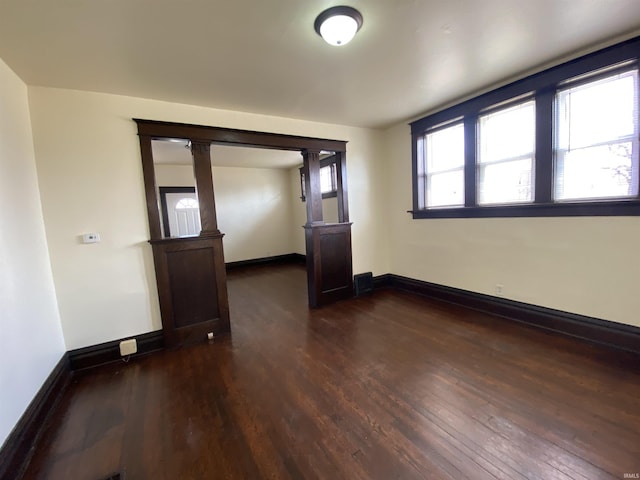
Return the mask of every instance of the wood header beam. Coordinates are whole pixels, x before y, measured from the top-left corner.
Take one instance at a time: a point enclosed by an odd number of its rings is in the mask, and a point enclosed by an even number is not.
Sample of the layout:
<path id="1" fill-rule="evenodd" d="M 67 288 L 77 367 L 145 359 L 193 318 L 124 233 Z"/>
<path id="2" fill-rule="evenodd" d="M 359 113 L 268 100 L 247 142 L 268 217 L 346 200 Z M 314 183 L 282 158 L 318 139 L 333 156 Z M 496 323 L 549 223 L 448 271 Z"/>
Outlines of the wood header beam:
<path id="1" fill-rule="evenodd" d="M 182 138 L 212 143 L 299 151 L 305 149 L 311 149 L 335 151 L 346 151 L 346 141 L 297 136 L 216 127 L 185 124 L 139 119 L 132 119 L 137 123 L 139 135 L 145 135 L 155 138 Z"/>

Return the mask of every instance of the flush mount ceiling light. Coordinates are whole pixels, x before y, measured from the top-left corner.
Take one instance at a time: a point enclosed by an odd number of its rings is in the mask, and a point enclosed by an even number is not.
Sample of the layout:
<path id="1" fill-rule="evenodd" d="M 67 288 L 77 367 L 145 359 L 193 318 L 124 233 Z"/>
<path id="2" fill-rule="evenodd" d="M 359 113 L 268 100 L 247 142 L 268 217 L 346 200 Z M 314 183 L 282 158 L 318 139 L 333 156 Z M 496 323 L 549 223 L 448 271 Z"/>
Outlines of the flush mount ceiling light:
<path id="1" fill-rule="evenodd" d="M 314 23 L 315 31 L 328 43 L 335 46 L 339 46 L 344 45 L 351 41 L 363 23 L 363 18 L 359 11 L 351 7 L 345 6 L 336 6 L 328 9 L 319 14 Z"/>

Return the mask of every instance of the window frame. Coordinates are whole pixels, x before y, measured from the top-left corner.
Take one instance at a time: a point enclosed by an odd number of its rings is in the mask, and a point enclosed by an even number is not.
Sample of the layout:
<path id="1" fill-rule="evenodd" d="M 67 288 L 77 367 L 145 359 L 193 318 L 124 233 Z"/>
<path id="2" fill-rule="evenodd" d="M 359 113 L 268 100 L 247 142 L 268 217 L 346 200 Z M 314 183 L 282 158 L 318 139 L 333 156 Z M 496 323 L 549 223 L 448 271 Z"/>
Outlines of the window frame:
<path id="1" fill-rule="evenodd" d="M 505 205 L 527 205 L 534 202 L 535 189 L 536 139 L 535 124 L 536 114 L 535 109 L 536 105 L 535 96 L 528 94 L 491 107 L 479 112 L 477 116 L 476 129 L 477 133 L 476 142 L 476 151 L 474 159 L 476 168 L 476 201 L 478 205 L 484 208 Z M 481 162 L 482 138 L 482 117 L 493 115 L 528 103 L 532 103 L 534 112 L 533 137 L 533 142 L 531 156 L 527 154 L 516 157 L 512 157 L 502 158 L 498 160 Z M 480 203 L 480 194 L 477 190 L 481 183 L 483 167 L 513 162 L 531 158 L 531 178 L 533 182 L 531 186 L 533 193 L 530 200 L 506 202 L 490 202 Z"/>
<path id="2" fill-rule="evenodd" d="M 331 171 L 332 189 L 331 191 L 322 193 L 322 199 L 332 198 L 337 197 L 338 182 L 337 181 L 337 157 L 336 153 L 320 159 L 320 169 L 330 167 Z M 300 166 L 299 170 L 301 189 L 301 194 L 300 198 L 302 202 L 306 202 L 306 197 L 304 173 L 304 169 Z"/>
<path id="3" fill-rule="evenodd" d="M 413 208 L 409 211 L 414 219 L 429 218 L 543 217 L 566 216 L 640 216 L 640 194 L 634 197 L 606 199 L 554 200 L 553 195 L 555 168 L 554 135 L 556 93 L 573 83 L 595 81 L 598 77 L 610 75 L 617 69 L 639 69 L 640 59 L 640 36 L 578 58 L 540 72 L 417 120 L 411 123 Z M 490 111 L 523 100 L 528 97 L 535 99 L 535 154 L 533 170 L 533 203 L 493 204 L 477 205 L 478 160 L 478 117 Z M 426 186 L 421 184 L 420 178 L 424 178 L 424 159 L 419 147 L 425 135 L 440 125 L 452 123 L 459 118 L 463 119 L 465 130 L 464 207 L 426 207 Z M 636 100 L 640 102 L 640 94 Z"/>
<path id="4" fill-rule="evenodd" d="M 320 159 L 320 169 L 326 168 L 330 168 L 331 174 L 331 185 L 332 189 L 330 191 L 322 193 L 322 199 L 337 197 L 337 158 L 335 154 L 326 157 Z"/>
<path id="5" fill-rule="evenodd" d="M 433 172 L 428 171 L 426 156 L 426 151 L 428 147 L 427 135 L 437 133 L 450 128 L 456 128 L 459 126 L 463 126 L 463 136 L 464 134 L 464 126 L 463 119 L 459 118 L 456 118 L 444 124 L 438 125 L 431 128 L 424 134 L 422 144 L 419 148 L 421 149 L 423 166 L 421 173 L 421 177 L 420 181 L 424 192 L 424 208 L 460 208 L 460 205 L 446 205 L 428 206 L 428 186 L 431 178 L 435 175 L 449 173 L 461 170 L 463 174 L 463 184 L 464 186 L 464 179 L 465 159 L 463 158 L 462 166 Z M 464 197 L 465 193 L 463 185 L 462 199 L 464 205 Z"/>
<path id="6" fill-rule="evenodd" d="M 597 82 L 611 77 L 617 75 L 631 72 L 635 72 L 635 81 L 638 99 L 635 106 L 636 114 L 636 127 L 640 127 L 640 122 L 638 116 L 640 105 L 640 89 L 638 83 L 640 79 L 640 70 L 638 63 L 639 62 L 614 66 L 603 71 L 596 72 L 583 78 L 579 78 L 560 84 L 556 90 L 554 106 L 558 110 L 559 97 L 562 92 Z M 569 203 L 579 201 L 596 201 L 625 200 L 631 198 L 631 196 L 623 196 L 593 197 L 581 199 L 565 198 L 558 198 L 556 194 L 554 201 L 558 203 Z M 636 197 L 640 196 L 640 186 L 638 176 L 638 171 L 640 168 L 640 162 L 637 162 L 631 173 L 632 181 L 635 181 Z M 629 135 L 626 141 L 632 144 L 632 156 L 634 150 L 639 157 L 638 146 L 640 138 L 639 132 L 635 132 L 635 138 L 633 134 Z M 605 142 L 597 142 L 580 148 L 590 148 L 618 143 L 624 140 L 620 137 L 615 140 L 609 140 Z M 560 148 L 554 149 L 554 176 L 557 175 L 558 167 L 561 162 L 559 155 Z M 554 119 L 559 126 L 560 121 L 559 117 L 560 112 L 556 110 Z M 566 151 L 565 156 L 561 161 L 566 162 Z M 560 129 L 558 125 L 556 134 Z M 556 138 L 556 148 L 558 142 Z"/>

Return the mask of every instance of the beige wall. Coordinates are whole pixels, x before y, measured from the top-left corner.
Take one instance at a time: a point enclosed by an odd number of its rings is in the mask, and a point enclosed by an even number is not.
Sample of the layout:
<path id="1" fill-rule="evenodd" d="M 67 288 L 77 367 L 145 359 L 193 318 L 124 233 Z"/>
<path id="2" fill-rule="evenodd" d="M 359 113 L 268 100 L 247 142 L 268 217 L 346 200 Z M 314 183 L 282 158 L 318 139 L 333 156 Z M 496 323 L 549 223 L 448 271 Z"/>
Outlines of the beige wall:
<path id="1" fill-rule="evenodd" d="M 632 325 L 640 326 L 640 298 L 635 291 L 637 273 L 640 269 L 640 257 L 637 253 L 637 241 L 640 236 L 640 217 L 456 219 L 433 219 L 413 220 L 406 211 L 412 208 L 411 171 L 411 144 L 409 126 L 401 124 L 386 131 L 386 176 L 388 180 L 390 204 L 389 226 L 391 230 L 390 257 L 391 273 L 490 295 L 495 295 L 495 284 L 504 285 L 504 297 L 515 300 Z"/>
<path id="2" fill-rule="evenodd" d="M 48 252 L 37 180 L 26 85 L 0 59 L 0 206 L 0 306 L 0 447 L 32 399 L 65 351 Z"/>
<path id="3" fill-rule="evenodd" d="M 213 166 L 212 171 L 216 201 L 216 208 L 219 228 L 225 235 L 223 240 L 226 262 L 231 262 L 294 253 L 294 243 L 291 230 L 291 220 L 293 209 L 289 169 L 243 168 Z M 182 165 L 160 164 L 155 166 L 156 182 L 158 186 L 193 186 L 194 182 L 192 165 Z"/>
<path id="4" fill-rule="evenodd" d="M 193 167 L 190 165 L 158 164 L 157 164 L 154 167 L 156 182 L 156 187 L 165 186 L 188 186 L 195 187 L 195 182 Z"/>
<path id="5" fill-rule="evenodd" d="M 64 334 L 68 348 L 76 348 L 155 330 L 161 327 L 148 233 L 139 147 L 135 124 L 130 118 L 141 118 L 327 138 L 347 141 L 351 218 L 353 222 L 353 252 L 354 272 L 372 271 L 379 275 L 389 271 L 383 230 L 379 229 L 379 214 L 383 207 L 379 190 L 383 180 L 378 167 L 382 159 L 380 131 L 206 108 L 121 96 L 30 86 L 29 95 L 37 163 L 45 221 Z M 77 236 L 88 231 L 102 234 L 102 243 L 90 245 L 79 244 Z"/>
<path id="6" fill-rule="evenodd" d="M 214 167 L 213 171 L 215 195 L 219 229 L 225 234 L 223 241 L 226 261 L 231 262 L 293 253 L 293 244 L 291 236 L 290 221 L 292 211 L 289 173 L 287 169 L 274 169 Z"/>
<path id="7" fill-rule="evenodd" d="M 331 197 L 329 198 L 323 199 L 322 203 L 323 207 L 323 220 L 327 223 L 338 223 L 338 208 L 337 197 Z"/>

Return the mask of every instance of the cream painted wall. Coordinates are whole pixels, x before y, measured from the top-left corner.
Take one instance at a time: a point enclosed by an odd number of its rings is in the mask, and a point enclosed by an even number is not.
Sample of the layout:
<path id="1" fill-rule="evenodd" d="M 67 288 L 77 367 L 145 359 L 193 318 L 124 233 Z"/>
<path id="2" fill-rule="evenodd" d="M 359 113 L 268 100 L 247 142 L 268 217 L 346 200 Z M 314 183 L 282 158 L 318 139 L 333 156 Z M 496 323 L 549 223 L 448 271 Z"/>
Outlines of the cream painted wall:
<path id="1" fill-rule="evenodd" d="M 389 249 L 391 273 L 490 295 L 494 295 L 496 283 L 504 285 L 504 297 L 515 300 L 632 325 L 640 326 L 640 296 L 635 292 L 640 262 L 636 244 L 640 236 L 640 217 L 457 219 L 433 219 L 413 220 L 407 212 L 412 206 L 410 129 L 405 123 L 386 130 L 386 176 L 388 180 L 390 204 L 389 227 L 393 233 Z"/>
<path id="2" fill-rule="evenodd" d="M 66 350 L 63 338 L 46 240 L 36 171 L 26 85 L 0 59 L 0 205 L 0 302 L 1 308 L 0 321 L 0 447 L 33 398 Z"/>
<path id="3" fill-rule="evenodd" d="M 292 213 L 292 203 L 289 173 L 287 169 L 240 168 L 213 166 L 212 171 L 216 201 L 216 208 L 219 228 L 225 235 L 223 240 L 226 262 L 246 260 L 293 253 L 293 243 L 290 225 Z M 194 186 L 193 166 L 163 164 L 155 166 L 156 182 L 158 186 Z"/>
<path id="4" fill-rule="evenodd" d="M 122 96 L 30 86 L 29 97 L 36 155 L 45 222 L 64 333 L 68 348 L 76 348 L 155 330 L 161 327 L 147 224 L 139 148 L 135 124 L 130 118 L 142 118 L 345 140 L 349 142 L 347 148 L 351 218 L 353 222 L 353 252 L 354 272 L 372 271 L 379 275 L 389 271 L 385 234 L 379 218 L 385 204 L 380 192 L 383 182 L 381 171 L 381 136 L 379 131 L 199 107 Z M 90 231 L 101 233 L 102 243 L 82 246 L 77 236 Z"/>
<path id="5" fill-rule="evenodd" d="M 323 220 L 327 223 L 338 223 L 338 208 L 337 197 L 331 197 L 329 198 L 323 199 Z"/>
<path id="6" fill-rule="evenodd" d="M 239 261 L 293 253 L 293 248 L 290 225 L 292 206 L 288 169 L 269 169 L 222 167 L 213 167 L 214 188 L 219 229 L 225 234 L 223 241 L 226 262 Z"/>
<path id="7" fill-rule="evenodd" d="M 193 167 L 188 165 L 158 164 L 154 166 L 157 187 L 164 186 L 195 186 L 195 181 Z"/>

